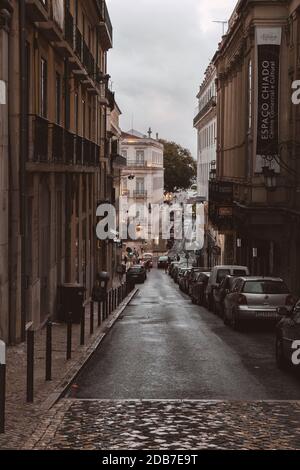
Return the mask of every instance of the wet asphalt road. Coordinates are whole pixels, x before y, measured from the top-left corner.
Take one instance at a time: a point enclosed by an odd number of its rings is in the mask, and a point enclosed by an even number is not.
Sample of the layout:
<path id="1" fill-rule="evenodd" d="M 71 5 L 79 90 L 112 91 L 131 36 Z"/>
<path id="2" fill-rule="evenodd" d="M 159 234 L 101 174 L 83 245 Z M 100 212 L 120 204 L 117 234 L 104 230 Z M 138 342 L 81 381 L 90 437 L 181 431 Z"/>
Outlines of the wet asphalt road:
<path id="1" fill-rule="evenodd" d="M 78 388 L 77 398 L 114 399 L 193 399 L 208 400 L 212 399 L 229 400 L 300 400 L 300 380 L 290 372 L 284 373 L 276 368 L 274 353 L 274 333 L 270 331 L 260 332 L 256 330 L 240 333 L 224 326 L 222 320 L 205 309 L 192 304 L 189 298 L 179 291 L 178 287 L 168 275 L 158 270 L 153 270 L 145 284 L 140 286 L 140 291 L 122 315 L 76 381 Z"/>

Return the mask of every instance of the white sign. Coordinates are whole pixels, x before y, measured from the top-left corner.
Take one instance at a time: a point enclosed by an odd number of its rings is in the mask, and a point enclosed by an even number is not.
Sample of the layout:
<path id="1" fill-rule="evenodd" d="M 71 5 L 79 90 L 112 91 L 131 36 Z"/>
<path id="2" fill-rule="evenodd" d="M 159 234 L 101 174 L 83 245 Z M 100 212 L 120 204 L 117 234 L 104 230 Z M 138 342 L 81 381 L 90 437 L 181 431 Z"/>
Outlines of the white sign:
<path id="1" fill-rule="evenodd" d="M 256 30 L 256 39 L 257 45 L 281 45 L 282 29 L 283 28 L 277 27 L 257 27 Z"/>
<path id="2" fill-rule="evenodd" d="M 0 105 L 5 105 L 6 103 L 6 83 L 2 80 L 0 80 Z"/>
<path id="3" fill-rule="evenodd" d="M 6 346 L 4 342 L 0 340 L 0 365 L 5 365 L 6 363 Z"/>

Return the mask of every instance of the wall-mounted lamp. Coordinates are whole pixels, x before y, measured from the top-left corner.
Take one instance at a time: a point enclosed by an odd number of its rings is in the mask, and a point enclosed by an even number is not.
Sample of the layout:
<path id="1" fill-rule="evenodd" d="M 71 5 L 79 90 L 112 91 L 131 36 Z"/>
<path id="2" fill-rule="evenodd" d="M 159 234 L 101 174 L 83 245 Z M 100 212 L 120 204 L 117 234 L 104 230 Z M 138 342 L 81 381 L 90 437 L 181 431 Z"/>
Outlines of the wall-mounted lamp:
<path id="1" fill-rule="evenodd" d="M 264 177 L 266 189 L 269 191 L 275 191 L 277 187 L 277 178 L 275 170 L 271 168 L 268 166 L 264 166 L 263 165 L 262 170 Z"/>

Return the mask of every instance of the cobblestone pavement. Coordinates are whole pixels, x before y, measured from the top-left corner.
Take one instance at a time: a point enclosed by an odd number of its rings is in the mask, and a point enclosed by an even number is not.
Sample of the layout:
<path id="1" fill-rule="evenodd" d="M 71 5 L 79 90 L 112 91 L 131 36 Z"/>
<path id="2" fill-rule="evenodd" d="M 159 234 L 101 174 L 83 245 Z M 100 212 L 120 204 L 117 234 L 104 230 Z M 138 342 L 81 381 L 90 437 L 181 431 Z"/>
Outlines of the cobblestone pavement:
<path id="1" fill-rule="evenodd" d="M 76 400 L 66 399 L 53 408 L 50 414 L 33 438 L 26 444 L 26 448 L 58 450 L 66 449 L 99 450 L 192 450 L 211 449 L 288 450 L 300 449 L 300 402 L 230 402 L 208 401 L 119 401 L 97 400 Z"/>
<path id="2" fill-rule="evenodd" d="M 88 303 L 86 310 L 85 346 L 80 346 L 80 325 L 73 324 L 72 341 L 72 357 L 71 361 L 66 361 L 66 341 L 67 333 L 65 324 L 54 324 L 52 333 L 53 341 L 52 366 L 52 374 L 53 380 L 45 383 L 45 359 L 46 329 L 41 329 L 35 333 L 34 393 L 34 404 L 26 404 L 26 344 L 22 344 L 8 348 L 7 355 L 6 406 L 6 433 L 0 436 L 0 449 L 19 449 L 39 425 L 52 402 L 80 369 L 87 358 L 96 347 L 118 315 L 118 309 L 97 329 L 97 305 L 95 305 L 94 324 L 94 335 L 90 335 L 90 307 Z M 121 306 L 126 305 L 127 300 Z"/>

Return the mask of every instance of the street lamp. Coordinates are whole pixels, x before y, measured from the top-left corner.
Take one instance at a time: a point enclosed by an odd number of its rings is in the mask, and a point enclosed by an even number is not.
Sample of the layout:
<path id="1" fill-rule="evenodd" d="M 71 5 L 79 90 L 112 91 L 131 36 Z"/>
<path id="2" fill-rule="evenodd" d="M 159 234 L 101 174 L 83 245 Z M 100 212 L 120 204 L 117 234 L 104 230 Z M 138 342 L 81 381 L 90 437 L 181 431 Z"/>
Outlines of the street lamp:
<path id="1" fill-rule="evenodd" d="M 276 175 L 275 170 L 271 168 L 268 166 L 263 166 L 262 168 L 263 176 L 264 174 L 265 185 L 268 191 L 275 191 L 277 186 L 277 179 Z"/>

